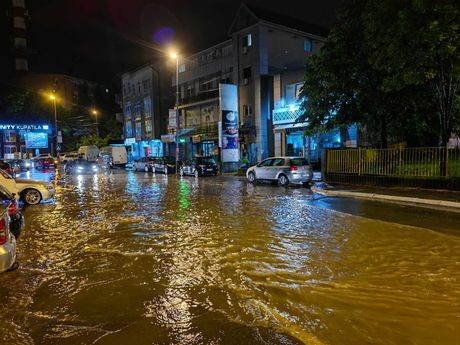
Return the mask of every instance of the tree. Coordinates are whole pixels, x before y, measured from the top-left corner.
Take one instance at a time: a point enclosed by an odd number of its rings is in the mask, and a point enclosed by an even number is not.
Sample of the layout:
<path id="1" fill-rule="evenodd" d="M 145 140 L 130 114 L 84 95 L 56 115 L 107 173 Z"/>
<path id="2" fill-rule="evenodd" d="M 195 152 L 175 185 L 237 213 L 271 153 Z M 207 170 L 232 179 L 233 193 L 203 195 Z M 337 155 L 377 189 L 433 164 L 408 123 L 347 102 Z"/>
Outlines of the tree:
<path id="1" fill-rule="evenodd" d="M 425 0 L 400 1 L 392 0 L 375 1 L 365 0 L 351 0 L 345 2 L 338 16 L 338 23 L 331 31 L 320 53 L 309 60 L 302 92 L 305 114 L 299 121 L 307 121 L 310 131 L 323 130 L 357 123 L 364 127 L 375 145 L 386 147 L 389 139 L 417 144 L 440 133 L 444 140 L 448 139 L 457 107 L 449 102 L 456 93 L 455 88 L 458 83 L 458 74 L 452 66 L 459 41 L 454 18 L 458 18 L 458 7 L 453 0 L 440 2 L 449 4 L 439 8 Z M 423 14 L 438 18 L 450 8 L 449 24 L 435 24 L 431 34 L 420 32 L 421 22 L 428 21 Z M 450 110 L 438 112 L 443 121 L 437 121 L 434 115 L 441 106 Z M 447 39 L 442 35 L 453 35 L 454 39 Z M 444 74 L 436 72 L 436 65 Z M 434 25 L 426 23 L 428 29 Z M 427 49 L 430 56 L 424 56 Z M 436 98 L 436 93 L 444 96 Z"/>

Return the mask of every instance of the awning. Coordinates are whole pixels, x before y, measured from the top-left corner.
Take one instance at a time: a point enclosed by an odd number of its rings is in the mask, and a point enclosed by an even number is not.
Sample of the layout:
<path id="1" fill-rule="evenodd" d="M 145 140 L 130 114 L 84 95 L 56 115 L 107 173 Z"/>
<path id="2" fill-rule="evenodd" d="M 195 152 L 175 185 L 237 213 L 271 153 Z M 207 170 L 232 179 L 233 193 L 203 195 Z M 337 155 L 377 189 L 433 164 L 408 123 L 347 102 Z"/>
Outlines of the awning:
<path id="1" fill-rule="evenodd" d="M 279 132 L 283 130 L 295 129 L 299 129 L 299 130 L 307 126 L 307 124 L 305 123 L 290 123 L 292 124 L 288 124 L 278 125 L 274 126 L 273 131 L 275 132 Z"/>

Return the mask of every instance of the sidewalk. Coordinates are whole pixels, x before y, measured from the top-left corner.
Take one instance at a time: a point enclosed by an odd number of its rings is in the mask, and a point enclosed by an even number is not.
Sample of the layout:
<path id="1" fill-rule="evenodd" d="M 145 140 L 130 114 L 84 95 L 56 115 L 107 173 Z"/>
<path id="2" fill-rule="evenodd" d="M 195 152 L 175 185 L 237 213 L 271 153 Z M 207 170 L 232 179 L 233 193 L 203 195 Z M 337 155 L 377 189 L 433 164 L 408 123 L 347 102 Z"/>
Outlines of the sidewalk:
<path id="1" fill-rule="evenodd" d="M 322 195 L 334 197 L 346 197 L 384 201 L 386 202 L 405 203 L 428 207 L 448 209 L 460 212 L 460 192 L 454 191 L 421 189 L 415 188 L 410 188 L 394 187 L 388 188 L 373 186 L 339 185 L 330 185 L 323 182 L 316 182 L 312 188 L 314 192 Z"/>

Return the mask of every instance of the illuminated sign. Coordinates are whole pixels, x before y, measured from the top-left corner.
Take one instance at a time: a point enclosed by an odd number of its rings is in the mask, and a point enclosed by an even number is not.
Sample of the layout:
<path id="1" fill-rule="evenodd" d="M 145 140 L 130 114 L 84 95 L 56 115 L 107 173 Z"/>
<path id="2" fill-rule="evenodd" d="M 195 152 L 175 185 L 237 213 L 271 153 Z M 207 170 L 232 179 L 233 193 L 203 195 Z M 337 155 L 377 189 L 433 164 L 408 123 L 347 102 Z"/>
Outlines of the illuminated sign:
<path id="1" fill-rule="evenodd" d="M 219 136 L 222 140 L 221 144 L 222 150 L 222 162 L 239 162 L 239 143 L 238 139 L 239 135 L 239 122 L 238 107 L 237 86 L 232 84 L 220 84 L 219 92 L 220 90 L 221 118 L 221 126 Z"/>
<path id="2" fill-rule="evenodd" d="M 44 132 L 26 132 L 25 135 L 26 147 L 27 149 L 32 148 L 32 149 L 39 148 L 47 148 L 48 146 L 48 133 Z"/>
<path id="3" fill-rule="evenodd" d="M 34 125 L 16 124 L 0 124 L 0 130 L 49 130 L 49 126 L 47 125 Z"/>

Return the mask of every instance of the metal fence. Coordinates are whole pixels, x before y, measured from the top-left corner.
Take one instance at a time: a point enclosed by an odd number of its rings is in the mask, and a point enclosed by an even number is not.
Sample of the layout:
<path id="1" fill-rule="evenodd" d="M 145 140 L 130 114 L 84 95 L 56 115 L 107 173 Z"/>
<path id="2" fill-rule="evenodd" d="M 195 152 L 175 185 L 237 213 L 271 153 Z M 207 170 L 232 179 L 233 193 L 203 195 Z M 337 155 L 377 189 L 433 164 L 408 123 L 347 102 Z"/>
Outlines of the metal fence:
<path id="1" fill-rule="evenodd" d="M 429 178 L 439 178 L 460 177 L 460 150 L 457 148 L 435 147 L 429 147 L 425 148 L 363 149 L 362 148 L 354 149 L 327 150 L 327 163 L 326 168 L 328 174 L 370 175 L 379 176 L 406 177 Z"/>

